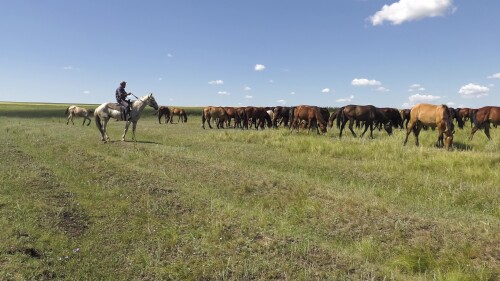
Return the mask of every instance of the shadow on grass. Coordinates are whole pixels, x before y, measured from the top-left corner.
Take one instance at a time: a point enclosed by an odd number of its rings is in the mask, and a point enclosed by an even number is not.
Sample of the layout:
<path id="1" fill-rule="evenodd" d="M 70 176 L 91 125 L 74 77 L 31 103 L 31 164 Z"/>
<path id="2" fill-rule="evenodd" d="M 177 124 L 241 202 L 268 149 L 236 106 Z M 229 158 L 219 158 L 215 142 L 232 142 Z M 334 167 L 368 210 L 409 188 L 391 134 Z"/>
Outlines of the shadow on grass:
<path id="1" fill-rule="evenodd" d="M 163 143 L 160 143 L 152 141 L 139 141 L 127 140 L 123 141 L 119 140 L 111 140 L 107 142 L 108 143 L 132 143 L 149 144 L 155 144 L 160 145 Z M 107 144 L 106 143 L 102 143 L 105 144 Z"/>

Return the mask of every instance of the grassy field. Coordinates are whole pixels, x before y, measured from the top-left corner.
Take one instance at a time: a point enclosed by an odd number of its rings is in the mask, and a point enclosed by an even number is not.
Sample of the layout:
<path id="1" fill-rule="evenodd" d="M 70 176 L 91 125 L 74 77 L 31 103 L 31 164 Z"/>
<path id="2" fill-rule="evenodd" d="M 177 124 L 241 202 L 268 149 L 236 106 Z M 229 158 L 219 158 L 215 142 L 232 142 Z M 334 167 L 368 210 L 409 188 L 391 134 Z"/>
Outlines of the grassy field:
<path id="1" fill-rule="evenodd" d="M 103 144 L 95 124 L 81 127 L 81 119 L 75 119 L 75 125 L 66 125 L 65 105 L 42 105 L 3 103 L 0 107 L 0 280 L 335 280 L 500 280 L 500 129 L 492 129 L 493 141 L 488 141 L 482 131 L 469 142 L 470 126 L 455 132 L 455 148 L 450 152 L 435 148 L 437 132 L 423 130 L 419 147 L 415 146 L 412 134 L 406 148 L 402 145 L 405 133 L 398 129 L 392 137 L 376 130 L 374 139 L 352 137 L 349 132 L 341 140 L 335 127 L 326 136 L 277 130 L 201 129 L 201 118 L 196 108 L 189 108 L 188 124 L 158 124 L 151 108 L 147 109 L 137 127 L 137 141 L 120 142 L 124 122 L 110 122 L 107 130 L 113 142 Z"/>

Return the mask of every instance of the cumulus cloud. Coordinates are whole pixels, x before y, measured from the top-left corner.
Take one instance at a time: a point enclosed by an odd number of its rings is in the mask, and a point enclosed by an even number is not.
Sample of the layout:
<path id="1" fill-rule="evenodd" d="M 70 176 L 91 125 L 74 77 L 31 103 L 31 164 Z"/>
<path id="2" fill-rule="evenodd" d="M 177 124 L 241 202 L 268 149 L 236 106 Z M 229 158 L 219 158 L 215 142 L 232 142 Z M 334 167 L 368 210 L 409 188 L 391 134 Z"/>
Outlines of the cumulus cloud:
<path id="1" fill-rule="evenodd" d="M 173 56 L 173 55 L 169 53 L 168 52 L 167 57 L 172 58 Z"/>
<path id="2" fill-rule="evenodd" d="M 219 90 L 218 95 L 230 95 L 230 93 L 226 91 L 220 91 Z"/>
<path id="3" fill-rule="evenodd" d="M 493 79 L 500 79 L 500 73 L 496 73 L 496 74 L 491 75 L 486 78 Z"/>
<path id="4" fill-rule="evenodd" d="M 336 100 L 336 102 L 342 103 L 346 102 L 350 102 L 354 99 L 354 95 L 349 96 L 351 97 L 345 98 L 341 98 Z"/>
<path id="5" fill-rule="evenodd" d="M 463 86 L 459 89 L 458 93 L 464 98 L 479 98 L 485 96 L 487 96 L 490 90 L 488 87 L 475 84 L 471 83 L 468 84 Z"/>
<path id="6" fill-rule="evenodd" d="M 286 100 L 281 99 L 276 101 L 278 102 L 276 103 L 282 104 L 284 104 L 282 105 L 286 104 Z"/>
<path id="7" fill-rule="evenodd" d="M 83 91 L 84 94 L 90 94 L 90 91 L 88 90 Z"/>
<path id="8" fill-rule="evenodd" d="M 424 103 L 429 103 L 442 98 L 440 96 L 426 95 L 416 94 L 409 97 L 410 104 L 415 105 L 413 104 Z"/>
<path id="9" fill-rule="evenodd" d="M 320 91 L 323 93 L 329 93 L 331 90 L 329 88 L 325 88 Z"/>
<path id="10" fill-rule="evenodd" d="M 250 95 L 245 95 L 245 97 L 243 98 L 247 99 L 251 99 L 254 97 Z"/>
<path id="11" fill-rule="evenodd" d="M 353 79 L 351 83 L 354 86 L 380 86 L 381 84 L 381 82 L 376 80 L 371 80 L 363 78 L 359 79 L 355 78 L 357 79 Z"/>
<path id="12" fill-rule="evenodd" d="M 163 79 L 164 78 L 160 77 L 159 76 L 158 81 L 162 81 Z"/>
<path id="13" fill-rule="evenodd" d="M 452 0 L 401 0 L 390 5 L 384 5 L 381 10 L 377 11 L 374 15 L 370 16 L 369 19 L 373 26 L 381 25 L 386 21 L 390 22 L 394 25 L 398 25 L 404 22 L 418 20 L 424 18 L 442 16 L 449 12 L 454 12 L 455 8 Z"/>
<path id="14" fill-rule="evenodd" d="M 246 91 L 250 91 L 251 89 L 251 87 L 247 86 L 245 86 L 244 89 Z"/>
<path id="15" fill-rule="evenodd" d="M 64 65 L 63 70 L 73 70 L 74 69 L 73 66 L 65 66 Z"/>
<path id="16" fill-rule="evenodd" d="M 211 80 L 213 81 L 209 81 L 208 84 L 213 85 L 220 85 L 224 84 L 224 81 L 222 80 Z"/>
<path id="17" fill-rule="evenodd" d="M 254 68 L 255 71 L 262 71 L 266 69 L 266 66 L 261 64 L 256 64 Z"/>
<path id="18" fill-rule="evenodd" d="M 295 92 L 291 91 L 293 92 L 290 92 L 290 95 L 295 95 Z"/>

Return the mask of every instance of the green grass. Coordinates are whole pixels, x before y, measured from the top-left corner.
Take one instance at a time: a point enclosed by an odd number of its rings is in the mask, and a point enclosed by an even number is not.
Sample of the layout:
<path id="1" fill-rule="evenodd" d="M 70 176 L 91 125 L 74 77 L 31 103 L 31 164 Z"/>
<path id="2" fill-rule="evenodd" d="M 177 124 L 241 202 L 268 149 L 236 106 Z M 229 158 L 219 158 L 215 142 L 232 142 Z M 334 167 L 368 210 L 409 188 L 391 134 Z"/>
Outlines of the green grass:
<path id="1" fill-rule="evenodd" d="M 426 131 L 421 132 L 420 148 L 415 146 L 412 134 L 406 147 L 402 145 L 406 133 L 398 129 L 392 137 L 376 130 L 374 139 L 354 138 L 348 132 L 339 140 L 337 127 L 324 136 L 278 130 L 201 129 L 201 109 L 190 108 L 187 124 L 158 124 L 151 108 L 147 109 L 137 126 L 136 141 L 119 142 L 124 123 L 111 121 L 108 128 L 112 142 L 103 145 L 94 122 L 90 126 L 66 125 L 65 105 L 4 104 L 0 104 L 0 280 L 118 280 L 252 280 L 498 280 L 500 276 L 500 190 L 500 131 L 493 128 L 490 142 L 481 131 L 469 142 L 470 127 L 456 131 L 454 150 L 449 152 L 434 147 L 438 132 Z"/>

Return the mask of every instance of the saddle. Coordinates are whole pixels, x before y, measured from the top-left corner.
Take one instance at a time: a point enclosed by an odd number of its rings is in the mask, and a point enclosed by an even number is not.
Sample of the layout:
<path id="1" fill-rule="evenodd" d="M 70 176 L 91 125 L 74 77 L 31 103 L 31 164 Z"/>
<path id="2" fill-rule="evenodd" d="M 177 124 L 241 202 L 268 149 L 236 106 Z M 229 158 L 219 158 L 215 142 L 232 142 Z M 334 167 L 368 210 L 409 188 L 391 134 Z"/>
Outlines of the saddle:
<path id="1" fill-rule="evenodd" d="M 127 118 L 126 114 L 126 110 L 121 104 L 117 103 L 109 103 L 108 106 L 110 109 L 118 111 L 121 113 L 121 120 L 126 120 Z"/>

